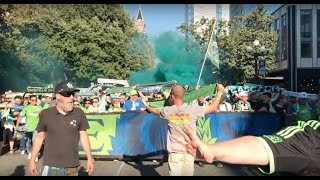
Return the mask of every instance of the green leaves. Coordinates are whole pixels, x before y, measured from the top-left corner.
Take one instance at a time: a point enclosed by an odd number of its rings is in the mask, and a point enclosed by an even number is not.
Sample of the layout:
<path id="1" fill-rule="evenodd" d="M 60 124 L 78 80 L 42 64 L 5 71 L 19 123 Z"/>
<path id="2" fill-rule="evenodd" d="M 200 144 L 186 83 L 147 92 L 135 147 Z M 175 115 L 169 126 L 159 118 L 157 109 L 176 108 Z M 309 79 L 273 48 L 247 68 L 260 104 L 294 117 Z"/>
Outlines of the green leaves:
<path id="1" fill-rule="evenodd" d="M 139 41 L 136 37 L 136 32 L 128 14 L 121 5 L 113 4 L 55 4 L 51 5 L 43 4 L 39 5 L 33 4 L 28 5 L 0 5 L 0 12 L 9 12 L 10 16 L 5 16 L 1 25 L 0 39 L 2 43 L 0 51 L 17 57 L 15 60 L 24 64 L 24 73 L 29 74 L 25 76 L 31 85 L 35 81 L 39 81 L 38 84 L 43 84 L 56 83 L 63 80 L 68 80 L 79 86 L 88 86 L 89 82 L 95 81 L 99 77 L 119 79 L 127 79 L 131 71 L 145 70 L 154 66 L 154 60 L 152 48 L 145 37 L 141 36 Z"/>
<path id="2" fill-rule="evenodd" d="M 213 138 L 211 137 L 210 122 L 210 117 L 209 119 L 205 119 L 205 117 L 201 118 L 200 117 L 197 121 L 196 132 L 199 139 L 205 143 L 210 144 L 214 144 L 216 142 L 217 138 L 218 137 Z"/>

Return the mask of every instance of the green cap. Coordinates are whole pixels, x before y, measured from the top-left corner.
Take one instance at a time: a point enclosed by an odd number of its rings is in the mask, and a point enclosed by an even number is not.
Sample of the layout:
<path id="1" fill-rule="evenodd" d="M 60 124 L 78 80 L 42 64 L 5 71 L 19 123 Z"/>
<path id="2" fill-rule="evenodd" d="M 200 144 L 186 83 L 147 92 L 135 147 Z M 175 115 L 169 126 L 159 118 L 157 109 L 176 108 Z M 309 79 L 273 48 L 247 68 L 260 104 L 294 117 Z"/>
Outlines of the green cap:
<path id="1" fill-rule="evenodd" d="M 136 90 L 132 89 L 131 91 L 130 89 L 130 95 L 138 95 L 138 92 Z"/>

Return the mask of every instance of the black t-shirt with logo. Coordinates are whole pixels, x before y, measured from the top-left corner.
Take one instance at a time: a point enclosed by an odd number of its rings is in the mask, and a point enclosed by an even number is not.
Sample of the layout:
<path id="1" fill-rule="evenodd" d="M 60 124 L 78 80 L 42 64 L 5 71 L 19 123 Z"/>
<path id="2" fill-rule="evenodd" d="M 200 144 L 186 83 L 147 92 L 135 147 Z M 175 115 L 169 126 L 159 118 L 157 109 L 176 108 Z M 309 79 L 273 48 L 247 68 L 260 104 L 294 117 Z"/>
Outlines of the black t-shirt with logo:
<path id="1" fill-rule="evenodd" d="M 71 112 L 64 115 L 58 112 L 55 106 L 44 110 L 40 114 L 40 120 L 36 130 L 39 132 L 45 132 L 45 139 L 43 159 L 43 165 L 62 168 L 75 167 L 80 165 L 79 159 L 78 148 L 80 137 L 80 131 L 84 131 L 89 128 L 88 121 L 83 111 L 79 108 L 74 108 Z"/>

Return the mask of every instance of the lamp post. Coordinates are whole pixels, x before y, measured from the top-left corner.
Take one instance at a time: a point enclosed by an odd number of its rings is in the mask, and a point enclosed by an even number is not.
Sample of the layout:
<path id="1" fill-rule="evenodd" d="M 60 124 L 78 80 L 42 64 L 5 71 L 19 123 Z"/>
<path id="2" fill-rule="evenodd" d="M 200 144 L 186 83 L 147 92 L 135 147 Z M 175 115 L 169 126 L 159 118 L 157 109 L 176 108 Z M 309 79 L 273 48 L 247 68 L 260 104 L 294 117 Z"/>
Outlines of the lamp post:
<path id="1" fill-rule="evenodd" d="M 247 46 L 246 49 L 246 51 L 253 54 L 255 62 L 255 73 L 254 75 L 256 81 L 258 78 L 258 60 L 259 56 L 261 56 L 265 51 L 266 53 L 266 48 L 263 46 L 262 45 L 259 49 L 258 47 L 260 44 L 259 40 L 255 39 L 257 40 L 254 40 L 253 45 L 255 48 L 251 47 L 252 46 Z"/>

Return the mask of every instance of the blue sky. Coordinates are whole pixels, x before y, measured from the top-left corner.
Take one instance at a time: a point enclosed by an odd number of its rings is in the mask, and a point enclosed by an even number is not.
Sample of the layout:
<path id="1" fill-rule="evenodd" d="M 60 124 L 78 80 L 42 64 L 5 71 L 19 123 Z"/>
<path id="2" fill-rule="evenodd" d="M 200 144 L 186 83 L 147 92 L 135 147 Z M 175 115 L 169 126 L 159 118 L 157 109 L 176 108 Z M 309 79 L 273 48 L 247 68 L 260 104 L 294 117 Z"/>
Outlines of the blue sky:
<path id="1" fill-rule="evenodd" d="M 146 26 L 146 31 L 147 35 L 151 36 L 158 35 L 162 32 L 171 31 L 177 31 L 176 27 L 183 23 L 184 23 L 185 15 L 185 4 L 141 4 L 141 7 L 143 16 Z M 129 13 L 132 20 L 132 17 L 136 17 L 139 6 L 139 4 L 125 4 L 124 7 Z"/>

